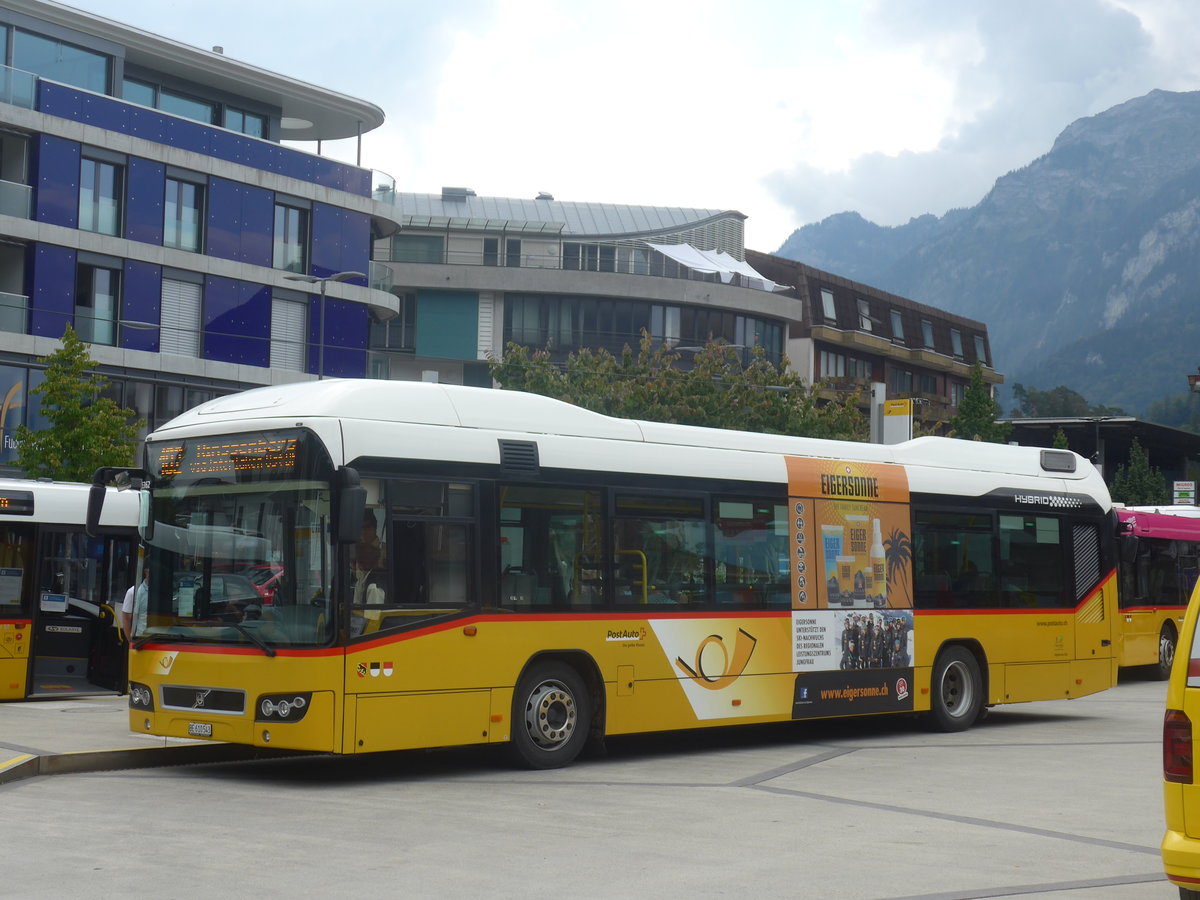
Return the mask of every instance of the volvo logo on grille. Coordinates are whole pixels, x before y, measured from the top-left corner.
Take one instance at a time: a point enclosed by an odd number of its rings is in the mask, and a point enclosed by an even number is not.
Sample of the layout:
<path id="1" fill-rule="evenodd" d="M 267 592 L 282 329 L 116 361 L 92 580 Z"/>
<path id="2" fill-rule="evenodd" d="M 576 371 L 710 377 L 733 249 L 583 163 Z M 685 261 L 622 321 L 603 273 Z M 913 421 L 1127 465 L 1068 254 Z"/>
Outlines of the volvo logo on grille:
<path id="1" fill-rule="evenodd" d="M 187 710 L 202 710 L 208 713 L 233 714 L 242 714 L 245 710 L 245 691 L 190 685 L 163 685 L 160 689 L 164 708 Z"/>

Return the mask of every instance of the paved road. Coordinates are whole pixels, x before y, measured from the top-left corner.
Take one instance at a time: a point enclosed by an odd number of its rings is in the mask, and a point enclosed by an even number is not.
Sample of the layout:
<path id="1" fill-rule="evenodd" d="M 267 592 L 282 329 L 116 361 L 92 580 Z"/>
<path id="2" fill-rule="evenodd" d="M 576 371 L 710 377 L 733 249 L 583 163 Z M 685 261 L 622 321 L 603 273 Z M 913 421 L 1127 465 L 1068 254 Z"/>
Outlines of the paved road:
<path id="1" fill-rule="evenodd" d="M 877 719 L 609 741 L 608 755 L 551 772 L 516 771 L 488 750 L 440 751 L 353 758 L 308 758 L 39 777 L 0 786 L 5 897 L 146 897 L 350 896 L 536 898 L 921 898 L 1017 897 L 1050 900 L 1149 900 L 1176 896 L 1161 874 L 1160 732 L 1165 685 L 1134 677 L 1094 698 L 999 708 L 975 729 L 960 735 L 930 734 L 911 721 Z"/>

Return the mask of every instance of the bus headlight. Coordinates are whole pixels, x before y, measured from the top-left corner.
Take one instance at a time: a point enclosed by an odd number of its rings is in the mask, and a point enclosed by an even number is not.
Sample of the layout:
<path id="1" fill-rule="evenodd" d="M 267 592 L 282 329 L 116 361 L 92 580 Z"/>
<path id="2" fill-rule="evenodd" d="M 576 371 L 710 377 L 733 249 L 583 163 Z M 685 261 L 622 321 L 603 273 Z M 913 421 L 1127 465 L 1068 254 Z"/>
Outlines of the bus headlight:
<path id="1" fill-rule="evenodd" d="M 257 706 L 256 721 L 283 722 L 293 722 L 301 720 L 308 710 L 311 699 L 311 692 L 263 695 L 259 698 Z"/>
<path id="2" fill-rule="evenodd" d="M 154 711 L 153 695 L 151 689 L 146 685 L 135 682 L 130 682 L 129 687 L 129 704 L 130 708 L 144 711 Z"/>

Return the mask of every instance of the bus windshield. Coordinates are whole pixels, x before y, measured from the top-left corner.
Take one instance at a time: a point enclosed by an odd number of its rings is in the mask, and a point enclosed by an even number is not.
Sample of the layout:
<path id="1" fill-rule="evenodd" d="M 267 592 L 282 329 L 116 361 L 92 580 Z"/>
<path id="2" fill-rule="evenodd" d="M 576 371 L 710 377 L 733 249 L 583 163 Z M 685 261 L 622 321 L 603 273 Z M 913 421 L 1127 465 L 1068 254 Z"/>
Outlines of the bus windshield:
<path id="1" fill-rule="evenodd" d="M 134 626 L 134 640 L 140 643 L 156 639 L 191 642 L 247 643 L 272 652 L 275 646 L 318 646 L 330 643 L 335 629 L 332 601 L 326 586 L 331 557 L 329 463 L 305 464 L 302 434 L 272 435 L 234 445 L 186 441 L 150 447 L 154 473 L 152 525 L 146 532 L 145 603 Z M 289 449 L 285 455 L 246 457 L 244 446 L 278 447 L 283 442 Z"/>

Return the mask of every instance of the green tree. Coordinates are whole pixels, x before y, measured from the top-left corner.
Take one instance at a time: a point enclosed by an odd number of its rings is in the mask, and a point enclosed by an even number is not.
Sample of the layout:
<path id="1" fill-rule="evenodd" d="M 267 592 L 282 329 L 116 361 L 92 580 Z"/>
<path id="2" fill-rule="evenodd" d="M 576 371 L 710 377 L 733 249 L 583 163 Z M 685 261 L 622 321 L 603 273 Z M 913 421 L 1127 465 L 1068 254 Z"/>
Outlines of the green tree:
<path id="1" fill-rule="evenodd" d="M 1031 387 L 1027 388 L 1019 383 L 1015 383 L 1012 389 L 1015 405 L 1011 411 L 1013 417 L 1048 418 L 1077 417 L 1105 415 L 1122 415 L 1123 411 L 1118 408 L 1100 405 L 1092 406 L 1081 394 L 1062 385 L 1047 391 L 1041 391 Z"/>
<path id="2" fill-rule="evenodd" d="M 788 368 L 786 359 L 776 366 L 757 349 L 746 366 L 734 348 L 712 341 L 696 353 L 689 371 L 677 367 L 681 352 L 655 345 L 644 331 L 637 352 L 627 345 L 619 357 L 606 350 L 583 350 L 570 354 L 564 364 L 553 363 L 549 349 L 534 350 L 510 343 L 501 359 L 491 361 L 491 375 L 502 388 L 542 394 L 612 416 L 709 427 L 865 441 L 869 420 L 857 407 L 857 395 L 844 396 L 838 401 L 822 401 L 817 390 Z"/>
<path id="3" fill-rule="evenodd" d="M 86 345 L 68 324 L 62 338 L 62 346 L 43 359 L 47 364 L 45 380 L 29 393 L 41 399 L 42 414 L 50 421 L 50 428 L 35 432 L 23 425 L 16 430 L 18 445 L 17 463 L 28 477 L 46 477 L 64 481 L 89 482 L 98 467 L 130 465 L 135 461 L 138 433 L 143 423 L 129 410 L 120 408 L 111 398 L 101 395 L 109 382 L 91 371 L 94 366 Z"/>
<path id="4" fill-rule="evenodd" d="M 1056 449 L 1065 450 L 1069 449 L 1069 441 L 1062 427 L 1060 425 L 1053 436 L 1052 443 L 1052 447 Z"/>
<path id="5" fill-rule="evenodd" d="M 977 362 L 972 369 L 970 379 L 957 413 L 950 421 L 950 436 L 965 439 L 1005 444 L 1012 426 L 1009 422 L 997 421 L 1002 413 L 999 403 L 995 400 L 983 379 L 982 366 Z"/>
<path id="6" fill-rule="evenodd" d="M 1166 480 L 1160 470 L 1150 466 L 1147 453 L 1142 447 L 1138 439 L 1134 438 L 1131 445 L 1128 464 L 1117 469 L 1110 488 L 1110 492 L 1113 500 L 1128 505 L 1157 505 L 1170 503 L 1170 497 Z"/>

